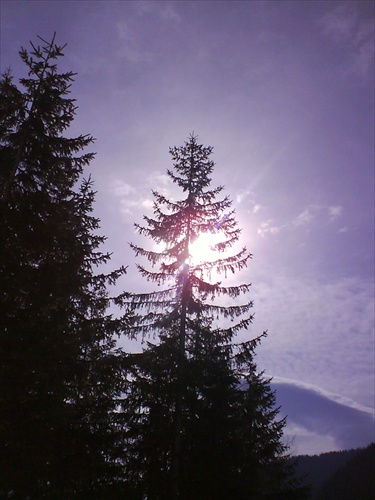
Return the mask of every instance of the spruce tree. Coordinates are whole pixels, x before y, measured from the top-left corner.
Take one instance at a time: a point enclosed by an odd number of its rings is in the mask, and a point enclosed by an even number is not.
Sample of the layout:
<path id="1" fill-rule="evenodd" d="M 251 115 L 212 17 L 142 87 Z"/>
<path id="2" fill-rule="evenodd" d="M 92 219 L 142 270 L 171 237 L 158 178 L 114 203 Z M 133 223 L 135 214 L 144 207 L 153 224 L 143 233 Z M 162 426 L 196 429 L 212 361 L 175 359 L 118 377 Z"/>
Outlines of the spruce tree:
<path id="1" fill-rule="evenodd" d="M 138 232 L 154 241 L 155 249 L 147 249 L 131 243 L 135 255 L 147 259 L 152 268 L 137 264 L 140 274 L 158 288 L 146 293 L 124 293 L 120 300 L 133 313 L 132 336 L 141 336 L 146 342 L 143 353 L 133 365 L 128 378 L 128 388 L 124 410 L 127 415 L 126 436 L 127 457 L 125 468 L 128 479 L 141 498 L 232 499 L 290 498 L 299 493 L 285 464 L 286 448 L 281 440 L 285 420 L 277 420 L 278 409 L 267 379 L 257 372 L 254 356 L 256 347 L 266 333 L 242 343 L 236 343 L 236 335 L 249 327 L 252 321 L 252 300 L 246 300 L 250 287 L 249 283 L 225 286 L 221 281 L 246 267 L 251 256 L 245 248 L 235 249 L 240 233 L 229 198 L 222 195 L 223 187 L 211 188 L 211 179 L 214 163 L 211 159 L 212 148 L 198 144 L 197 137 L 191 135 L 183 147 L 170 148 L 174 169 L 168 171 L 168 177 L 182 190 L 182 200 L 171 200 L 154 190 L 154 217 L 144 217 L 144 225 L 135 224 Z M 204 261 L 195 261 L 192 256 L 192 245 L 204 234 L 215 234 L 220 238 L 212 244 L 212 257 Z"/>
<path id="2" fill-rule="evenodd" d="M 83 179 L 84 168 L 88 166 L 94 155 L 83 151 L 94 142 L 89 134 L 69 139 L 66 132 L 76 113 L 75 101 L 69 95 L 74 73 L 58 71 L 57 60 L 63 56 L 63 47 L 55 44 L 55 35 L 50 43 L 41 39 L 42 46 L 32 44 L 31 52 L 21 48 L 20 55 L 28 70 L 28 76 L 20 79 L 20 88 L 14 83 L 10 70 L 5 73 L 0 82 L 0 161 L 1 165 L 0 236 L 0 398 L 0 496 L 9 494 L 16 498 L 97 498 L 114 485 L 118 476 L 117 452 L 120 438 L 116 421 L 116 399 L 120 393 L 120 359 L 113 336 L 124 328 L 123 321 L 113 319 L 107 312 L 109 301 L 108 286 L 124 273 L 124 268 L 104 276 L 95 269 L 109 260 L 109 255 L 99 250 L 105 238 L 98 235 L 99 220 L 92 215 L 94 196 L 92 181 Z"/>

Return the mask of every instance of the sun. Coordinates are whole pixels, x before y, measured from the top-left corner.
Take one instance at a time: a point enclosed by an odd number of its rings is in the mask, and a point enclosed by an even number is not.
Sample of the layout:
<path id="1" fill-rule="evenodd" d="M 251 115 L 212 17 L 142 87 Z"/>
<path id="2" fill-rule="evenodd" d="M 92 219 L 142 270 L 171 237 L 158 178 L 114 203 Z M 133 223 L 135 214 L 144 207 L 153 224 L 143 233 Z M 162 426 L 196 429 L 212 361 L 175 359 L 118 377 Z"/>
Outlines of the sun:
<path id="1" fill-rule="evenodd" d="M 203 262 L 212 261 L 215 259 L 215 251 L 211 248 L 221 240 L 219 233 L 202 233 L 194 242 L 189 245 L 189 260 L 192 265 L 197 265 Z"/>

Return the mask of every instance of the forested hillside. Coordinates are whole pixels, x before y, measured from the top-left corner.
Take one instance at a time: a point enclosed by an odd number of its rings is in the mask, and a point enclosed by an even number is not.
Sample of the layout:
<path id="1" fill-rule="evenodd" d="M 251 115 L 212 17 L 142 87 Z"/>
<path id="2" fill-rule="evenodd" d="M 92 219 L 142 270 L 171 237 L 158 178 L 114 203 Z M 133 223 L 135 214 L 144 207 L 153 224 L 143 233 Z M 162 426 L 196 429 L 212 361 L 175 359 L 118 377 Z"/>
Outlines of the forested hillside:
<path id="1" fill-rule="evenodd" d="M 375 498 L 375 444 L 372 444 L 365 448 L 325 453 L 320 455 L 308 456 L 298 456 L 296 470 L 297 474 L 304 478 L 305 484 L 311 484 L 312 488 L 311 492 L 313 500 L 368 500 Z"/>

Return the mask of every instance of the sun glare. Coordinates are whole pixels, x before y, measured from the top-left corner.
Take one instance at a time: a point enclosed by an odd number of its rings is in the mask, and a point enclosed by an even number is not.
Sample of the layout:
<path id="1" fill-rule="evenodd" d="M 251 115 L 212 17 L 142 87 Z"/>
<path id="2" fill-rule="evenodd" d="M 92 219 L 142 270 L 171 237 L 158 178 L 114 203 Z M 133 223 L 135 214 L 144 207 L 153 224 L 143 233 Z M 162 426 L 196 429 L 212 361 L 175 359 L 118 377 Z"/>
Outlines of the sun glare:
<path id="1" fill-rule="evenodd" d="M 212 246 L 219 242 L 221 238 L 219 234 L 215 233 L 204 233 L 199 236 L 189 247 L 190 261 L 192 265 L 197 265 L 203 262 L 207 261 L 211 261 L 215 260 L 216 256 L 216 252 L 212 251 Z"/>

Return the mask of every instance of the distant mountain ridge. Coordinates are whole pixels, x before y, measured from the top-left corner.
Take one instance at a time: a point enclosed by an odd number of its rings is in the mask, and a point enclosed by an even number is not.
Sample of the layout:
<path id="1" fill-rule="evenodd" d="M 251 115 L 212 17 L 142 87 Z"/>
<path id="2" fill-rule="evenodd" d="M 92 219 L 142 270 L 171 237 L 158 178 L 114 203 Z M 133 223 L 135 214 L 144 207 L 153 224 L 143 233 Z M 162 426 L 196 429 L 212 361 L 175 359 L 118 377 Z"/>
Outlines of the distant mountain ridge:
<path id="1" fill-rule="evenodd" d="M 318 455 L 311 456 L 305 455 L 294 457 L 296 461 L 295 471 L 297 476 L 302 477 L 305 484 L 310 484 L 312 488 L 311 495 L 311 500 L 373 500 L 375 497 L 375 444 L 373 443 L 365 448 L 355 449 L 325 453 Z"/>

